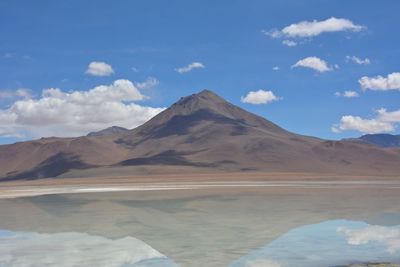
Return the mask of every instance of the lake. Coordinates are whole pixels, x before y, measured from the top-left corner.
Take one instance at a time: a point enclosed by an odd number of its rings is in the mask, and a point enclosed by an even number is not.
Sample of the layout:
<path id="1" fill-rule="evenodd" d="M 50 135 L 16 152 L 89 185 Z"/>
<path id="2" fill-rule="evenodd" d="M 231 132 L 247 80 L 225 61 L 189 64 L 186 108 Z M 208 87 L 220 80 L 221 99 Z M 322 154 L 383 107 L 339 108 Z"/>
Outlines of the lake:
<path id="1" fill-rule="evenodd" d="M 4 199 L 0 199 L 0 267 L 85 266 L 127 267 L 134 266 L 188 266 L 275 267 L 296 266 L 301 267 L 348 266 L 352 264 L 387 263 L 400 264 L 400 187 L 391 184 L 365 185 L 356 183 L 348 185 L 314 185 L 226 187 L 178 190 L 167 190 L 60 194 Z"/>

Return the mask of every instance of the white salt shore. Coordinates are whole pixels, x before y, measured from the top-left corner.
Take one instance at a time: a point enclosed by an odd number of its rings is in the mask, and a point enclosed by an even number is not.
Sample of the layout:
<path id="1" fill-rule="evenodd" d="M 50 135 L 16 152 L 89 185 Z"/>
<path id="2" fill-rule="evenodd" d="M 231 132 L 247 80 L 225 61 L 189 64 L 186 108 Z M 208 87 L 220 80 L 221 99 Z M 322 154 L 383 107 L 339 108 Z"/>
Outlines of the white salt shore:
<path id="1" fill-rule="evenodd" d="M 60 194 L 85 193 L 113 192 L 136 191 L 153 191 L 176 190 L 195 190 L 202 189 L 225 188 L 270 187 L 316 188 L 357 188 L 362 187 L 387 188 L 391 189 L 400 188 L 400 181 L 373 181 L 370 180 L 366 181 L 278 181 L 280 182 L 272 181 L 241 181 L 229 182 L 225 181 L 221 182 L 190 182 L 142 183 L 114 185 L 100 185 L 96 184 L 90 185 L 61 185 L 23 186 L 24 185 L 12 186 L 0 186 L 0 199 L 24 197 L 45 195 Z"/>

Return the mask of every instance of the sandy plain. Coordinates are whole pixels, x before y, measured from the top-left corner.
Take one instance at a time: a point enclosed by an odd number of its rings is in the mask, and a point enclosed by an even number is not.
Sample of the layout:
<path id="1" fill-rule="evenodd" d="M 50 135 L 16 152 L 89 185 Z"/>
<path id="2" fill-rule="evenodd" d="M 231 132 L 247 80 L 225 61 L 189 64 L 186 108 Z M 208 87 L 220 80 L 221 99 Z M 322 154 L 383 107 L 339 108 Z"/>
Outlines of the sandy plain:
<path id="1" fill-rule="evenodd" d="M 68 177 L 31 180 L 5 181 L 0 183 L 0 198 L 8 198 L 54 194 L 77 193 L 104 192 L 137 191 L 184 190 L 213 189 L 219 189 L 227 188 L 231 189 L 272 187 L 315 188 L 345 187 L 348 188 L 365 187 L 374 188 L 400 188 L 400 176 L 378 176 L 374 175 L 368 176 L 346 176 L 334 174 L 304 173 L 261 173 L 257 172 L 251 173 L 236 172 L 228 173 L 216 173 L 208 172 L 189 174 L 185 173 L 181 174 L 171 173 L 166 172 L 165 174 L 159 173 L 155 173 L 147 175 L 117 176 L 82 177 L 74 178 Z"/>

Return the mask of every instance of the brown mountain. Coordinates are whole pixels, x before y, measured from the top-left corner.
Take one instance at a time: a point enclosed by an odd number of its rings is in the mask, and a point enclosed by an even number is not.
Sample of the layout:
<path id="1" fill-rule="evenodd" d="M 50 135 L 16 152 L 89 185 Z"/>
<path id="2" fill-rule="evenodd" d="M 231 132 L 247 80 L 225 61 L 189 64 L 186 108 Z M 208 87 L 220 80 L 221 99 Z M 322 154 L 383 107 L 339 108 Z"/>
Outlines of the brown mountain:
<path id="1" fill-rule="evenodd" d="M 39 140 L 0 146 L 0 177 L 7 180 L 14 179 L 34 179 L 48 177 L 64 176 L 73 173 L 94 173 L 98 170 L 119 174 L 123 173 L 133 175 L 137 172 L 147 173 L 154 169 L 166 168 L 170 170 L 194 172 L 203 170 L 222 171 L 300 172 L 343 174 L 360 174 L 397 175 L 400 170 L 400 150 L 381 148 L 364 143 L 349 140 L 339 141 L 329 141 L 296 134 L 285 130 L 271 122 L 231 104 L 210 91 L 205 91 L 182 98 L 170 107 L 139 127 L 128 131 L 106 131 L 106 134 L 98 134 L 75 138 L 43 138 Z"/>
<path id="2" fill-rule="evenodd" d="M 358 138 L 354 138 L 351 140 L 363 142 L 380 147 L 389 148 L 400 148 L 400 135 L 384 134 L 367 134 Z"/>
<path id="3" fill-rule="evenodd" d="M 91 132 L 86 135 L 89 136 L 104 136 L 114 134 L 124 133 L 130 130 L 127 129 L 122 127 L 116 126 L 112 126 L 105 129 L 95 132 Z"/>

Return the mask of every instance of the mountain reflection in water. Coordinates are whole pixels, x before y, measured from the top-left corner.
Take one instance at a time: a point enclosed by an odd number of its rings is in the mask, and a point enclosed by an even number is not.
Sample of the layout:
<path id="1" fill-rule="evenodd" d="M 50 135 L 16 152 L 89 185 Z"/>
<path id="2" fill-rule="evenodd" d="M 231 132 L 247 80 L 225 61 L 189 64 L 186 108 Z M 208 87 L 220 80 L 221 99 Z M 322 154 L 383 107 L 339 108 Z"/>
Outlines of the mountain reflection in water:
<path id="1" fill-rule="evenodd" d="M 344 266 L 348 264 L 367 262 L 395 262 L 400 263 L 400 226 L 375 226 L 359 221 L 334 220 L 315 224 L 303 226 L 292 230 L 270 243 L 261 248 L 247 254 L 231 264 L 230 267 L 303 267 Z M 74 232 L 46 234 L 23 232 L 0 231 L 0 266 L 27 266 L 31 267 L 52 266 L 64 267 L 77 266 L 138 267 L 177 267 L 177 264 L 145 243 L 133 237 L 127 237 L 113 240 L 97 236 Z"/>
<path id="2" fill-rule="evenodd" d="M 0 200 L 0 229 L 4 229 L 0 237 L 0 267 L 73 266 L 123 267 L 140 266 L 175 266 L 190 267 L 211 266 L 215 267 L 238 266 L 255 267 L 316 266 L 320 267 L 345 266 L 358 263 L 385 262 L 399 263 L 400 189 L 382 185 L 379 189 L 356 186 L 351 187 L 302 188 L 252 188 L 131 192 L 89 193 L 53 195 Z"/>

